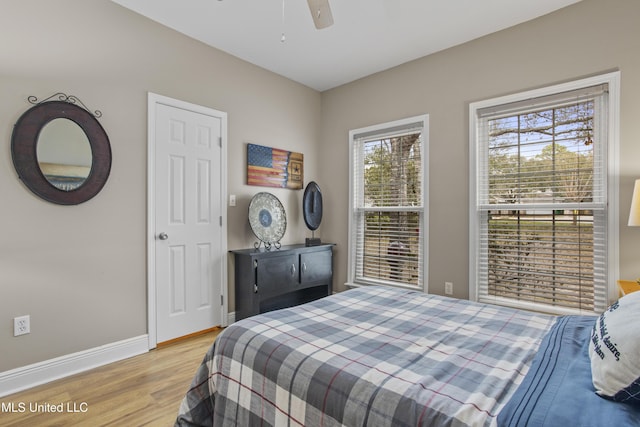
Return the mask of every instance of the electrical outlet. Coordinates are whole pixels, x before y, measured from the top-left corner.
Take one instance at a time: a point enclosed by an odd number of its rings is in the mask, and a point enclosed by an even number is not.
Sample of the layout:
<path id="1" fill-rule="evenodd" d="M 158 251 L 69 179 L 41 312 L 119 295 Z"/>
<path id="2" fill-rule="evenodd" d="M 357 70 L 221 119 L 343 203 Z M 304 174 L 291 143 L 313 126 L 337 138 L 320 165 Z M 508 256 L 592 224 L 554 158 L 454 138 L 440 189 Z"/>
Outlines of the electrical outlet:
<path id="1" fill-rule="evenodd" d="M 229 196 L 229 206 L 234 207 L 236 206 L 236 195 L 232 195 L 234 194 L 230 195 Z"/>
<path id="2" fill-rule="evenodd" d="M 448 295 L 452 295 L 453 293 L 453 283 L 451 282 L 445 282 L 445 294 Z"/>
<path id="3" fill-rule="evenodd" d="M 27 315 L 14 318 L 14 336 L 18 336 L 30 333 L 30 315 Z"/>

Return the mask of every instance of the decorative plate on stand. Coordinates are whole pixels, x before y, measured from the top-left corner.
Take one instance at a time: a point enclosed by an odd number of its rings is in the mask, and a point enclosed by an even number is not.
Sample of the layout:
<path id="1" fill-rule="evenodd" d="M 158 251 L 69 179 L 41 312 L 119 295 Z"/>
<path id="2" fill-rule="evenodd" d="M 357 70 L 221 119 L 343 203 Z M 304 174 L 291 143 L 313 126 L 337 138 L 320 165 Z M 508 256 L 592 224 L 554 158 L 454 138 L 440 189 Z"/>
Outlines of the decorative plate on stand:
<path id="1" fill-rule="evenodd" d="M 268 251 L 273 246 L 278 249 L 281 247 L 280 241 L 286 230 L 286 213 L 279 199 L 272 194 L 267 192 L 259 192 L 250 200 L 248 220 L 252 230 L 259 241 L 253 245 L 257 249 L 263 244 Z"/>

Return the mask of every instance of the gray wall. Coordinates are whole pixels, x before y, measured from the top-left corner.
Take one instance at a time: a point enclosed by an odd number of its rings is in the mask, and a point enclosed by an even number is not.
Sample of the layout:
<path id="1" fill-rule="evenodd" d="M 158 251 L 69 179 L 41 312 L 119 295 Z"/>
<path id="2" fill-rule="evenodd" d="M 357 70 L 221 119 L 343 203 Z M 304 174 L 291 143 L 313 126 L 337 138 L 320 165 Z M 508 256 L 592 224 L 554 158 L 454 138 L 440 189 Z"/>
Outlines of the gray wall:
<path id="1" fill-rule="evenodd" d="M 148 91 L 228 112 L 228 193 L 238 195 L 237 207 L 228 207 L 228 249 L 249 247 L 255 241 L 247 224 L 246 212 L 251 195 L 266 188 L 245 185 L 245 149 L 247 141 L 303 153 L 305 157 L 305 181 L 317 179 L 317 154 L 322 94 L 218 51 L 135 14 L 107 0 L 0 0 L 0 138 L 0 193 L 2 197 L 0 237 L 0 372 L 147 333 L 146 232 L 147 95 Z M 14 122 L 31 106 L 26 99 L 31 94 L 43 99 L 59 91 L 78 96 L 89 108 L 102 110 L 100 121 L 110 138 L 113 155 L 111 175 L 101 194 L 79 206 L 57 206 L 36 198 L 18 179 L 11 160 L 10 143 Z M 302 192 L 274 189 L 290 215 L 284 243 L 302 242 L 307 230 L 300 214 Z M 13 316 L 31 314 L 31 334 L 13 338 Z M 231 291 L 230 311 L 235 306 Z"/>
<path id="2" fill-rule="evenodd" d="M 468 155 L 468 105 L 472 102 L 615 70 L 621 70 L 620 178 L 620 277 L 632 280 L 640 276 L 640 229 L 626 227 L 634 178 L 640 177 L 640 54 L 640 2 L 636 0 L 584 0 L 574 5 L 532 21 L 403 65 L 323 93 L 322 116 L 322 164 L 331 164 L 331 173 L 325 174 L 320 185 L 332 189 L 324 198 L 328 208 L 325 220 L 325 238 L 336 242 L 341 256 L 337 258 L 337 284 L 342 286 L 347 279 L 348 189 L 348 130 L 426 113 L 430 115 L 429 205 L 430 209 L 429 246 L 429 292 L 443 294 L 445 281 L 454 282 L 454 296 L 468 298 L 468 206 Z"/>

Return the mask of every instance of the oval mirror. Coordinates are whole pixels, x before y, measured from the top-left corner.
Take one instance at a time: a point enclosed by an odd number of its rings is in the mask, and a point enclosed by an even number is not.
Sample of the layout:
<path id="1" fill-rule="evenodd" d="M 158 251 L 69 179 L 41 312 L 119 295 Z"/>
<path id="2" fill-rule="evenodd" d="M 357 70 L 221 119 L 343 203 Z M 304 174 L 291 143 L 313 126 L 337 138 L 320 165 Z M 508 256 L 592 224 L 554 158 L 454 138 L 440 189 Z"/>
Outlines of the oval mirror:
<path id="1" fill-rule="evenodd" d="M 65 101 L 47 101 L 33 106 L 20 117 L 13 130 L 11 145 L 13 163 L 19 177 L 30 190 L 41 198 L 56 204 L 71 205 L 82 203 L 94 197 L 104 186 L 110 173 L 111 163 L 111 150 L 109 140 L 106 133 L 96 118 L 88 111 L 72 103 Z M 65 134 L 64 139 L 56 134 Z"/>
<path id="2" fill-rule="evenodd" d="M 39 167 L 47 181 L 57 188 L 64 191 L 73 191 L 82 185 L 88 177 L 91 169 L 92 159 L 91 147 L 87 136 L 82 129 L 74 122 L 65 118 L 57 118 L 46 124 L 42 129 L 38 137 L 36 151 Z"/>

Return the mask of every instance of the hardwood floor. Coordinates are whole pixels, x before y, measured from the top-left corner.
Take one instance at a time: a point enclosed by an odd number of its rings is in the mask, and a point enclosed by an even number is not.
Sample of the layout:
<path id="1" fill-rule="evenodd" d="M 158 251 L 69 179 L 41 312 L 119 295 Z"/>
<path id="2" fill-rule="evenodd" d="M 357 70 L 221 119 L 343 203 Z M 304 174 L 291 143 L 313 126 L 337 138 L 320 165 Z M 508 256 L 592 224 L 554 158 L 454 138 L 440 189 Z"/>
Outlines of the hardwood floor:
<path id="1" fill-rule="evenodd" d="M 33 388 L 13 395 L 1 397 L 0 426 L 62 426 L 79 425 L 102 426 L 173 426 L 180 403 L 207 350 L 221 330 L 217 330 L 156 349 L 144 354 Z M 64 412 L 52 412 L 61 407 Z"/>

